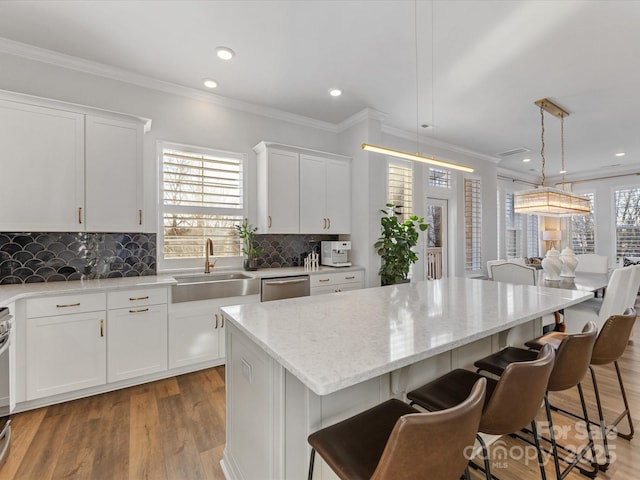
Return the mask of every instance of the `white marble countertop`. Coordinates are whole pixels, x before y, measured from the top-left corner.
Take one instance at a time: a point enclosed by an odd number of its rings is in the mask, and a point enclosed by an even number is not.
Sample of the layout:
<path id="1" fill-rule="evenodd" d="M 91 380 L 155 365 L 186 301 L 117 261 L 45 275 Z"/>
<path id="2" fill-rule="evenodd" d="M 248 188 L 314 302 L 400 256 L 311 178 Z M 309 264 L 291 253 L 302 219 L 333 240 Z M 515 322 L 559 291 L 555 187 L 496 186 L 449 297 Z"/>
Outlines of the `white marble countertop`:
<path id="1" fill-rule="evenodd" d="M 463 278 L 435 280 L 254 304 L 222 307 L 227 319 L 318 395 L 326 395 L 515 326 L 591 298 L 591 292 L 519 285 Z"/>
<path id="2" fill-rule="evenodd" d="M 84 280 L 61 282 L 43 282 L 37 283 L 0 286 L 0 307 L 5 306 L 17 300 L 32 297 L 88 292 L 150 287 L 172 286 L 177 283 L 174 277 L 191 276 L 205 276 L 204 272 L 187 271 L 189 272 L 175 272 L 151 276 L 90 280 Z M 307 274 L 312 275 L 345 271 L 352 271 L 363 270 L 363 267 L 354 266 L 337 268 L 331 267 L 320 267 L 314 270 L 308 270 L 302 267 L 274 268 L 260 269 L 256 271 L 244 271 L 240 269 L 224 269 L 220 268 L 212 270 L 212 274 L 230 272 L 241 272 L 251 277 L 264 278 L 300 275 Z"/>

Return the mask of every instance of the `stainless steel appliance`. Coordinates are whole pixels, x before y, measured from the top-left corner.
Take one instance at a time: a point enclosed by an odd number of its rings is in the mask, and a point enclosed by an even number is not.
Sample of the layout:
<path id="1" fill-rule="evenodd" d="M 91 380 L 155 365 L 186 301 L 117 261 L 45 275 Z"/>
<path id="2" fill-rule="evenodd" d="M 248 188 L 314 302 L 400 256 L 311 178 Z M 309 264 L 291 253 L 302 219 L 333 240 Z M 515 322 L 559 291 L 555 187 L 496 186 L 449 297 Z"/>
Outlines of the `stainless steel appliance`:
<path id="1" fill-rule="evenodd" d="M 321 264 L 327 266 L 340 267 L 351 266 L 350 258 L 351 242 L 349 241 L 321 241 Z"/>
<path id="2" fill-rule="evenodd" d="M 0 309 L 0 465 L 2 465 L 6 459 L 8 453 L 11 431 L 10 408 L 10 347 L 11 319 L 8 308 L 4 307 Z"/>
<path id="3" fill-rule="evenodd" d="M 261 302 L 305 296 L 310 296 L 310 283 L 308 274 L 300 276 L 269 278 L 262 279 L 261 288 Z"/>

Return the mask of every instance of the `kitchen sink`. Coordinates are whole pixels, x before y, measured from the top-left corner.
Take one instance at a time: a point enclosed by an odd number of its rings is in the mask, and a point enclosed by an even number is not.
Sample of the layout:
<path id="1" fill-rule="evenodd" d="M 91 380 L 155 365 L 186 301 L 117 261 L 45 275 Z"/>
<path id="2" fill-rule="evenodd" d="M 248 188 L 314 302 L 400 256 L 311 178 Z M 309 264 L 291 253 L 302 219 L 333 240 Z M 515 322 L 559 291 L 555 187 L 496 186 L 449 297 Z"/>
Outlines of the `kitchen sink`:
<path id="1" fill-rule="evenodd" d="M 179 284 L 172 286 L 172 303 L 177 303 L 231 297 L 260 294 L 260 279 L 249 276 L 243 273 L 235 272 L 228 273 L 215 273 L 198 275 L 178 276 L 174 277 Z"/>

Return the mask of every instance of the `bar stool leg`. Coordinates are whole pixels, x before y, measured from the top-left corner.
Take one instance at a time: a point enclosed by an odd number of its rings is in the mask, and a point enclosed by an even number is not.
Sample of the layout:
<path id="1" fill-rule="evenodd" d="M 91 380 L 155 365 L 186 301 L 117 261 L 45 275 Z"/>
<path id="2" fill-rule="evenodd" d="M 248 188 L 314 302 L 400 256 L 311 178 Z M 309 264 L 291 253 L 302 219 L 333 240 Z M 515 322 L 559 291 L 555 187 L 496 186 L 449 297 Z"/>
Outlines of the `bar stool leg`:
<path id="1" fill-rule="evenodd" d="M 627 440 L 631 440 L 634 435 L 634 428 L 633 421 L 631 417 L 630 410 L 626 394 L 623 383 L 619 366 L 617 359 L 614 363 L 625 407 L 625 412 L 619 416 L 619 418 L 615 421 L 614 426 L 618 424 L 619 422 L 624 416 L 626 414 L 630 429 L 630 434 L 624 434 L 618 431 L 617 434 L 620 437 Z"/>
<path id="2" fill-rule="evenodd" d="M 551 413 L 550 403 L 548 399 L 548 395 L 545 393 L 544 401 L 550 437 L 556 475 L 556 480 L 562 480 L 562 474 L 560 469 L 557 444 L 555 439 L 555 435 L 553 427 L 553 423 Z"/>
<path id="3" fill-rule="evenodd" d="M 315 456 L 316 452 L 314 448 L 312 448 L 311 451 L 309 466 L 308 479 L 308 480 L 312 480 L 313 476 L 314 466 Z"/>
<path id="4" fill-rule="evenodd" d="M 588 440 L 592 456 L 591 463 L 593 470 L 589 471 L 577 465 L 580 472 L 584 475 L 594 478 L 598 472 L 597 456 L 595 450 L 595 446 L 591 430 L 591 424 L 588 417 L 588 413 L 581 384 L 580 382 L 577 385 L 581 402 L 588 438 Z M 577 460 L 579 460 L 585 451 L 587 447 L 586 447 L 577 453 Z"/>
<path id="5" fill-rule="evenodd" d="M 537 456 L 542 480 L 546 480 L 546 475 L 540 442 L 540 439 L 538 434 L 537 427 L 535 419 L 531 423 L 532 433 L 537 451 Z"/>
<path id="6" fill-rule="evenodd" d="M 608 445 L 607 434 L 607 430 L 602 408 L 598 385 L 597 382 L 595 372 L 592 366 L 588 366 L 590 371 L 595 395 L 597 408 L 599 417 L 599 421 L 603 442 L 605 457 L 605 463 L 598 465 L 599 470 L 603 471 L 607 470 L 610 464 L 610 454 Z"/>

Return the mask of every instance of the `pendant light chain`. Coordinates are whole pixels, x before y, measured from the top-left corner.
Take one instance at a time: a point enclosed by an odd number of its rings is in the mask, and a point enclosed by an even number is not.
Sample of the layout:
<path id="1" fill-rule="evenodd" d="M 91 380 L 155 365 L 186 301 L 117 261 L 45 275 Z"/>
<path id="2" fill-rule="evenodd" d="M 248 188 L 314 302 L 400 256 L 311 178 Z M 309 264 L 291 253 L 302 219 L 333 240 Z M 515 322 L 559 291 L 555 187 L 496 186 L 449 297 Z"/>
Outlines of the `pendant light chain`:
<path id="1" fill-rule="evenodd" d="M 419 94 L 418 53 L 418 31 L 417 22 L 418 24 L 417 15 L 417 0 L 414 0 L 414 27 L 415 49 L 415 75 L 416 97 L 416 152 L 419 156 L 420 153 L 419 142 Z"/>
<path id="2" fill-rule="evenodd" d="M 545 179 L 545 158 L 544 151 L 545 147 L 544 136 L 544 111 L 542 103 L 540 106 L 541 122 L 541 150 L 542 168 L 541 172 L 542 176 L 541 186 L 544 187 Z"/>
<path id="3" fill-rule="evenodd" d="M 565 191 L 565 153 L 564 130 L 564 119 L 565 115 L 561 115 L 561 163 L 562 185 L 562 190 Z"/>

